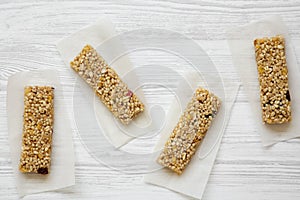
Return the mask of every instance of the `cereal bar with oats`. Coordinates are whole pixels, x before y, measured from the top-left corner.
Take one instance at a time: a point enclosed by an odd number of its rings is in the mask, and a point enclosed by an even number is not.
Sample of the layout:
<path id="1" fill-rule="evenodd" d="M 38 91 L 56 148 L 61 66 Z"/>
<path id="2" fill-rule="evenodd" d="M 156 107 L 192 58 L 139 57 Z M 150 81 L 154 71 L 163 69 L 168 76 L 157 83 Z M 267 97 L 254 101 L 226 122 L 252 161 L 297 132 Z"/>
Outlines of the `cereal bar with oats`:
<path id="1" fill-rule="evenodd" d="M 272 124 L 280 124 L 288 122 L 292 120 L 291 113 L 291 99 L 289 90 L 288 79 L 288 70 L 286 61 L 285 48 L 285 41 L 283 36 L 279 35 L 277 36 L 268 38 L 256 39 L 254 41 L 256 61 L 257 63 L 258 77 L 260 85 L 260 98 L 262 113 L 262 117 L 263 123 Z"/>
<path id="2" fill-rule="evenodd" d="M 70 64 L 72 69 L 79 74 L 79 76 L 85 80 L 93 89 L 97 95 L 106 106 L 113 114 L 117 118 L 124 124 L 128 124 L 140 113 L 144 110 L 144 105 L 138 98 L 127 86 L 120 78 L 119 76 L 105 61 L 96 51 L 94 48 L 89 45 L 86 45 Z"/>
<path id="3" fill-rule="evenodd" d="M 30 172 L 44 175 L 50 173 L 51 152 L 52 136 L 53 132 L 54 112 L 54 88 L 50 86 L 28 86 L 24 88 L 24 105 L 23 124 L 22 149 L 19 167 L 19 171 L 26 173 Z"/>
<path id="4" fill-rule="evenodd" d="M 207 90 L 200 87 L 196 91 L 187 106 L 179 121 L 173 131 L 166 143 L 163 150 L 158 158 L 158 163 L 165 167 L 169 168 L 175 172 L 180 175 L 186 167 L 195 153 L 197 148 L 205 136 L 207 131 L 211 124 L 213 119 L 217 113 L 220 106 L 221 106 L 221 102 L 218 97 L 213 94 Z"/>

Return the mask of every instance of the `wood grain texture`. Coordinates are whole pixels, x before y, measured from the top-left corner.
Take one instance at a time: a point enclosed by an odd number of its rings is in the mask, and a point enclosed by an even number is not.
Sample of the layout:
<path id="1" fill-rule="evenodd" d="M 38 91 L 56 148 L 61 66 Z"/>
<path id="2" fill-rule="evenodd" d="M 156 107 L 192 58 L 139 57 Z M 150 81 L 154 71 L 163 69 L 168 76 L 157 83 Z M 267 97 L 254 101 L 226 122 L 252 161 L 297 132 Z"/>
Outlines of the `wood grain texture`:
<path id="1" fill-rule="evenodd" d="M 226 28 L 244 24 L 254 19 L 273 14 L 278 14 L 282 16 L 289 29 L 297 55 L 298 62 L 300 59 L 300 2 L 296 0 L 245 1 L 237 0 L 231 0 L 227 1 L 219 0 L 210 1 L 206 0 L 198 1 L 194 0 L 146 1 L 131 0 L 101 1 L 92 0 L 87 2 L 71 1 L 52 2 L 47 0 L 38 2 L 33 0 L 13 2 L 8 0 L 3 0 L 0 4 L 0 155 L 0 199 L 18 199 L 17 192 L 15 186 L 8 145 L 6 105 L 6 87 L 8 77 L 16 72 L 24 70 L 46 68 L 56 69 L 60 71 L 65 92 L 66 101 L 72 102 L 75 79 L 63 63 L 54 45 L 62 38 L 95 21 L 103 14 L 111 18 L 119 33 L 141 28 L 161 28 L 176 31 L 183 34 L 199 43 L 207 52 L 223 76 L 231 76 L 233 81 L 237 81 L 238 77 L 233 68 L 230 54 L 225 37 Z M 245 94 L 241 88 L 227 128 L 213 169 L 203 199 L 208 200 L 223 199 L 227 200 L 250 199 L 264 200 L 268 199 L 277 200 L 285 199 L 296 200 L 300 198 L 300 140 L 296 139 L 280 143 L 270 148 L 262 148 L 259 135 L 255 128 L 250 108 Z M 162 188 L 142 183 L 143 174 L 126 174 L 109 168 L 95 161 L 87 152 L 80 140 L 73 122 L 74 140 L 76 159 L 76 185 L 70 188 L 28 196 L 23 199 L 189 199 L 189 198 Z M 165 53 L 155 51 L 145 52 L 141 51 L 130 55 L 134 64 L 139 65 L 149 62 L 169 67 L 181 73 L 188 68 L 187 64 Z M 151 101 L 160 100 L 166 107 L 172 94 L 158 87 L 150 87 L 145 90 L 146 97 Z M 150 74 L 138 74 L 144 80 L 167 80 L 171 87 L 177 82 L 176 77 L 170 77 L 168 73 L 163 73 L 158 77 L 154 77 Z M 141 144 L 134 142 L 126 147 L 128 151 L 136 151 L 152 147 L 155 141 L 149 140 Z M 72 105 L 68 102 L 67 108 L 72 114 Z M 126 165 L 126 160 L 120 160 L 120 165 Z"/>

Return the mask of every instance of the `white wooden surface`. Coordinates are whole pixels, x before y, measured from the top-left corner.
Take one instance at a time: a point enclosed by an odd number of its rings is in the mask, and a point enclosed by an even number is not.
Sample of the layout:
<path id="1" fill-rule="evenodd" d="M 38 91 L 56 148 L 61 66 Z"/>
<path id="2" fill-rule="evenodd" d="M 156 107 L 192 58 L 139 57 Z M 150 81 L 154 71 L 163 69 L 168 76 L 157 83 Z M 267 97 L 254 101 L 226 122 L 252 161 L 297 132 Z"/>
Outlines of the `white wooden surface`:
<path id="1" fill-rule="evenodd" d="M 177 0 L 167 1 L 139 1 L 135 0 L 127 1 L 95 1 L 81 2 L 21 1 L 17 3 L 7 0 L 2 0 L 0 4 L 0 199 L 17 199 L 17 196 L 9 153 L 6 119 L 6 86 L 8 77 L 18 71 L 42 68 L 51 68 L 60 70 L 63 78 L 66 100 L 71 102 L 73 88 L 75 80 L 61 61 L 55 46 L 56 42 L 63 37 L 95 21 L 103 14 L 107 15 L 114 22 L 119 33 L 140 28 L 164 28 L 182 33 L 198 42 L 204 47 L 222 74 L 230 76 L 237 81 L 237 76 L 234 72 L 227 44 L 225 38 L 225 29 L 232 26 L 241 25 L 255 19 L 271 14 L 278 14 L 282 16 L 287 25 L 300 61 L 300 2 L 296 0 L 248 1 L 231 0 L 227 1 L 198 1 L 194 0 L 184 1 Z M 203 199 L 208 200 L 226 199 L 235 200 L 241 199 L 274 200 L 288 199 L 293 200 L 300 199 L 300 140 L 296 139 L 281 143 L 267 149 L 261 146 L 259 134 L 255 129 L 247 100 L 243 91 L 241 90 L 233 110 L 231 119 L 228 126 L 206 190 Z M 76 157 L 76 185 L 67 189 L 28 196 L 24 199 L 189 199 L 189 198 L 162 188 L 143 183 L 141 174 L 126 174 L 108 168 L 94 160 L 83 147 L 77 135 L 74 131 L 74 141 Z M 131 55 L 133 63 L 143 63 L 150 60 L 161 65 L 169 66 L 179 71 L 183 71 L 183 66 L 178 64 L 167 55 L 158 52 L 146 53 L 141 52 Z M 145 93 L 151 97 L 156 98 L 162 97 L 167 100 L 170 94 L 155 88 L 149 88 Z M 127 148 L 139 150 L 143 147 L 151 147 L 152 143 L 134 144 Z M 160 79 L 169 78 L 172 82 L 176 81 L 166 74 L 161 74 Z M 152 74 L 142 74 L 140 78 L 149 78 Z M 120 164 L 126 165 L 126 160 L 120 160 Z M 68 110 L 72 108 L 68 103 Z"/>

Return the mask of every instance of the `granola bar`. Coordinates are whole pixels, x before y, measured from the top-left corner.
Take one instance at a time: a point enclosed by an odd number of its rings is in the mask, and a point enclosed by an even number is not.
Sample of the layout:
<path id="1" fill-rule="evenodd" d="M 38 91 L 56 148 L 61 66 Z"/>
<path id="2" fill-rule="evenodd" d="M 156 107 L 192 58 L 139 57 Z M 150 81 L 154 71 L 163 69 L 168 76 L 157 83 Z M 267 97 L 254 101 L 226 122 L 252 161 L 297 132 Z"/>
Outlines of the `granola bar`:
<path id="1" fill-rule="evenodd" d="M 129 124 L 132 120 L 135 117 L 144 110 L 144 105 L 138 98 L 127 86 L 120 78 L 119 76 L 105 61 L 96 51 L 94 48 L 87 44 L 82 50 L 78 56 L 70 63 L 72 69 L 79 74 L 80 77 L 84 79 L 95 92 L 99 97 L 100 99 L 113 114 L 117 118 L 124 124 Z"/>
<path id="2" fill-rule="evenodd" d="M 221 104 L 219 98 L 214 95 L 207 90 L 202 88 L 198 88 L 190 101 L 180 119 L 166 143 L 165 146 L 158 159 L 158 163 L 172 170 L 178 174 L 181 174 L 188 164 L 189 163 L 197 148 L 205 136 L 206 133 Z"/>
<path id="3" fill-rule="evenodd" d="M 50 170 L 51 154 L 51 149 L 53 129 L 54 115 L 54 88 L 47 86 L 28 86 L 24 88 L 24 101 L 23 130 L 22 149 L 20 161 L 19 168 L 21 172 L 31 172 L 41 174 L 48 174 Z"/>
<path id="4" fill-rule="evenodd" d="M 277 36 L 268 38 L 256 39 L 254 41 L 256 60 L 257 63 L 258 77 L 260 85 L 260 98 L 262 113 L 262 119 L 264 123 L 271 124 L 280 124 L 288 122 L 292 120 L 291 113 L 291 100 L 288 83 L 288 72 L 286 60 L 285 49 L 285 42 L 283 36 L 279 35 Z"/>

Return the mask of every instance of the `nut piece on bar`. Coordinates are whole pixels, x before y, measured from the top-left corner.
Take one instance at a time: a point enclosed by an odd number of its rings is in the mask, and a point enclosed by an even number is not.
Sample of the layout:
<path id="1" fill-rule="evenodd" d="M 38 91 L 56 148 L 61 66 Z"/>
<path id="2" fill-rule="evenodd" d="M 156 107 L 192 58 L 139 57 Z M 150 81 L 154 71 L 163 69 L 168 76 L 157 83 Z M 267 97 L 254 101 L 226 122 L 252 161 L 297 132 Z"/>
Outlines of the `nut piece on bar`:
<path id="1" fill-rule="evenodd" d="M 207 131 L 221 104 L 221 102 L 218 97 L 211 93 L 207 90 L 200 87 L 196 91 L 186 108 L 180 119 L 166 143 L 165 146 L 158 159 L 158 163 L 172 170 L 180 175 L 186 167 L 190 161 L 200 143 L 203 139 Z"/>
<path id="2" fill-rule="evenodd" d="M 277 36 L 268 38 L 256 39 L 254 41 L 256 60 L 257 63 L 258 77 L 260 85 L 260 98 L 262 113 L 262 117 L 263 123 L 272 124 L 280 124 L 288 122 L 292 120 L 291 113 L 291 99 L 289 91 L 288 80 L 288 72 L 286 60 L 285 49 L 285 42 L 283 36 L 279 35 Z"/>
<path id="3" fill-rule="evenodd" d="M 51 155 L 51 149 L 53 129 L 54 115 L 54 88 L 49 86 L 28 86 L 24 88 L 24 101 L 23 130 L 22 149 L 19 167 L 20 171 L 25 173 L 29 172 L 41 174 L 45 175 L 49 173 L 50 169 Z"/>
<path id="4" fill-rule="evenodd" d="M 132 120 L 135 117 L 144 110 L 144 105 L 138 98 L 127 86 L 120 78 L 119 76 L 105 61 L 96 51 L 94 48 L 89 45 L 86 45 L 70 64 L 72 69 L 79 74 L 80 77 L 84 79 L 95 92 L 106 106 L 113 114 L 117 118 L 124 124 L 129 124 Z"/>

